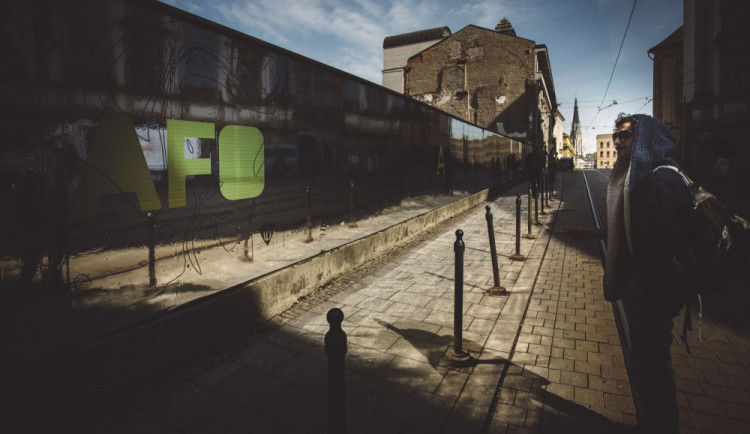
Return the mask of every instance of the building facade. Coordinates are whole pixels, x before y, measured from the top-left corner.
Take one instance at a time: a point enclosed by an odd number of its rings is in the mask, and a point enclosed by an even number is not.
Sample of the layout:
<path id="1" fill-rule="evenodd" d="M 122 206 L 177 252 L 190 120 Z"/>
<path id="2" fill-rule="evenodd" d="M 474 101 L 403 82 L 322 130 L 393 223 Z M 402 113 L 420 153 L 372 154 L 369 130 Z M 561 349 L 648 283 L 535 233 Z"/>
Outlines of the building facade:
<path id="1" fill-rule="evenodd" d="M 552 141 L 552 145 L 555 155 L 556 153 L 559 157 L 562 153 L 564 144 L 563 140 L 565 135 L 564 132 L 564 118 L 561 113 L 558 106 L 555 115 L 556 119 L 555 122 L 553 136 Z"/>
<path id="2" fill-rule="evenodd" d="M 614 146 L 611 133 L 607 134 L 600 134 L 596 136 L 596 145 L 595 162 L 594 164 L 595 168 L 604 169 L 612 169 L 617 158 L 617 152 Z"/>
<path id="3" fill-rule="evenodd" d="M 559 153 L 559 157 L 566 157 L 573 158 L 575 155 L 575 150 L 571 138 L 568 134 L 564 134 L 563 139 L 563 144 L 561 152 Z"/>
<path id="4" fill-rule="evenodd" d="M 653 61 L 653 116 L 663 122 L 671 131 L 682 149 L 683 103 L 682 97 L 683 77 L 683 28 L 680 27 L 663 41 L 648 51 L 649 56 Z"/>
<path id="5" fill-rule="evenodd" d="M 750 203 L 745 192 L 750 191 L 750 148 L 743 133 L 750 122 L 750 36 L 746 26 L 750 19 L 750 2 L 743 0 L 720 0 L 709 2 L 698 0 L 683 0 L 684 22 L 682 27 L 649 51 L 654 61 L 654 115 L 670 127 L 680 143 L 680 160 L 690 176 L 724 201 L 736 212 L 750 218 Z"/>
<path id="6" fill-rule="evenodd" d="M 555 139 L 558 120 L 558 112 L 547 47 L 530 40 L 518 37 L 507 19 L 503 19 L 494 30 L 470 25 L 444 38 L 410 57 L 403 72 L 404 93 L 415 99 L 436 107 L 468 122 L 519 141 L 548 150 L 557 146 L 554 142 L 562 142 L 561 136 Z M 385 38 L 391 44 L 404 36 Z"/>

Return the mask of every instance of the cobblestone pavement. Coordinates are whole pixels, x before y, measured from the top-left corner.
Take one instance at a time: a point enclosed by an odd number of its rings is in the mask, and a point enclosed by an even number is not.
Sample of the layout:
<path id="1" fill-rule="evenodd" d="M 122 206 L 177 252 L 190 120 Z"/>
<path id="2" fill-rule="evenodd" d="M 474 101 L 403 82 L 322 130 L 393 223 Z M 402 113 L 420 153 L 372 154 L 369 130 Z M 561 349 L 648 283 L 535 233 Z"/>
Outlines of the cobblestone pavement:
<path id="1" fill-rule="evenodd" d="M 594 242 L 573 243 L 560 235 L 559 230 L 569 224 L 591 221 L 579 172 L 559 174 L 555 201 L 531 231 L 537 238 L 521 240 L 521 251 L 526 261 L 512 261 L 510 255 L 515 249 L 515 200 L 521 186 L 490 202 L 497 243 L 500 283 L 510 291 L 507 295 L 490 295 L 493 277 L 484 206 L 470 210 L 319 289 L 267 323 L 239 332 L 209 350 L 138 385 L 108 412 L 80 422 L 78 432 L 115 433 L 201 433 L 205 432 L 314 433 L 327 431 L 327 364 L 322 340 L 329 327 L 324 316 L 331 307 L 341 308 L 345 315 L 343 328 L 349 338 L 346 360 L 347 432 L 402 433 L 633 432 L 635 411 L 611 304 L 601 297 L 602 265 Z M 683 353 L 684 345 L 674 345 L 683 432 L 743 432 L 747 425 L 747 376 L 736 382 L 746 370 L 746 332 L 720 330 L 704 321 L 705 342 L 692 345 L 692 356 Z M 451 367 L 444 355 L 453 347 L 455 230 L 461 228 L 466 236 L 462 345 L 477 361 L 468 367 Z"/>

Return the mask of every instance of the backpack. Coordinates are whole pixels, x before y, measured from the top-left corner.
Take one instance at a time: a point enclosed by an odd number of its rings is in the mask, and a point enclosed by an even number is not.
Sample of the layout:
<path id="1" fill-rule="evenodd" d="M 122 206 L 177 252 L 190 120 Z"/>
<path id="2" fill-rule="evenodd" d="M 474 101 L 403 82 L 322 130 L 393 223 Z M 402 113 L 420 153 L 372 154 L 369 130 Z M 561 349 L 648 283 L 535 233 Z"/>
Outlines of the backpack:
<path id="1" fill-rule="evenodd" d="M 738 282 L 746 288 L 750 286 L 750 222 L 734 213 L 714 195 L 695 183 L 675 166 L 664 165 L 656 167 L 653 171 L 665 168 L 673 170 L 680 175 L 690 191 L 693 203 L 693 213 L 691 217 L 691 229 L 687 235 L 686 246 L 683 257 L 679 259 L 685 272 L 686 289 L 690 291 L 690 296 L 696 295 L 698 303 L 699 326 L 702 318 L 702 305 L 701 294 L 718 294 Z M 687 310 L 683 330 L 683 341 L 686 341 L 686 331 L 691 328 L 689 312 Z M 699 340 L 703 340 L 699 327 Z"/>

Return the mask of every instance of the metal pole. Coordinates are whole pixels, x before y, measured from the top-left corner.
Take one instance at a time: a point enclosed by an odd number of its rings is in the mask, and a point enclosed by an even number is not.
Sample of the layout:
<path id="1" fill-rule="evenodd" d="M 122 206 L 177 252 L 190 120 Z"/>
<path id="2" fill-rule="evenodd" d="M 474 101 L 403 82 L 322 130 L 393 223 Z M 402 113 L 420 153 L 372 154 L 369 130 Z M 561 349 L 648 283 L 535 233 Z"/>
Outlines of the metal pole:
<path id="1" fill-rule="evenodd" d="M 462 349 L 462 327 L 463 305 L 463 258 L 465 249 L 465 245 L 462 239 L 464 234 L 460 229 L 455 232 L 457 238 L 454 244 L 455 262 L 454 285 L 455 306 L 454 307 L 454 344 L 452 350 L 448 352 L 447 358 L 450 363 L 455 366 L 464 366 L 470 362 L 472 358 L 469 354 Z"/>
<path id="2" fill-rule="evenodd" d="M 556 170 L 550 174 L 550 201 L 554 201 L 555 196 L 554 187 L 556 179 L 556 176 L 557 170 Z"/>
<path id="3" fill-rule="evenodd" d="M 488 204 L 486 207 L 486 217 L 488 229 L 492 265 L 493 269 L 493 278 L 494 286 L 488 291 L 492 294 L 499 295 L 507 293 L 507 289 L 500 285 L 499 274 L 499 270 L 494 232 L 493 217 Z"/>
<path id="4" fill-rule="evenodd" d="M 521 225 L 520 221 L 521 219 L 520 215 L 521 213 L 521 193 L 518 193 L 516 200 L 516 230 L 515 249 L 515 253 L 510 256 L 511 260 L 520 261 L 526 260 L 525 258 L 520 252 Z"/>
<path id="5" fill-rule="evenodd" d="M 328 358 L 328 416 L 329 432 L 333 434 L 342 434 L 346 432 L 345 423 L 345 404 L 346 400 L 345 393 L 345 378 L 344 374 L 345 362 L 345 355 L 347 351 L 347 337 L 341 326 L 344 316 L 343 312 L 338 308 L 331 308 L 327 314 L 327 320 L 330 325 L 329 331 L 325 335 L 324 343 L 325 353 Z"/>
<path id="6" fill-rule="evenodd" d="M 528 219 L 527 217 L 528 229 L 527 234 L 524 235 L 524 238 L 531 239 L 537 238 L 532 233 L 532 186 L 530 182 L 528 192 L 528 203 L 527 209 Z"/>
<path id="7" fill-rule="evenodd" d="M 543 172 L 540 176 L 539 181 L 539 187 L 540 187 L 539 191 L 540 205 L 541 209 L 540 214 L 543 215 L 547 215 L 546 211 L 545 210 L 545 189 L 544 174 Z"/>

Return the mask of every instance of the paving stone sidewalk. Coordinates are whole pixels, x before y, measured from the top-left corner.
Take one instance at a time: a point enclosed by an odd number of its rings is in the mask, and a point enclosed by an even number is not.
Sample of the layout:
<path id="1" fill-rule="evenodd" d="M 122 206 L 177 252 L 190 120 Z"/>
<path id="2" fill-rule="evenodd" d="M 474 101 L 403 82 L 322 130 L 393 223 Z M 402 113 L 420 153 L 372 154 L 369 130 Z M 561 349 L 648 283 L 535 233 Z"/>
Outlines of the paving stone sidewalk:
<path id="1" fill-rule="evenodd" d="M 522 185 L 489 203 L 493 215 L 501 284 L 510 290 L 508 296 L 489 295 L 493 277 L 484 206 L 479 207 L 440 225 L 436 229 L 329 284 L 265 324 L 237 334 L 206 353 L 149 380 L 110 412 L 80 423 L 81 432 L 223 432 L 300 433 L 326 431 L 326 362 L 322 340 L 329 327 L 324 316 L 331 307 L 341 307 L 349 345 L 346 357 L 347 432 L 417 432 L 434 433 L 570 431 L 627 429 L 634 423 L 633 406 L 611 308 L 601 297 L 602 266 L 594 245 L 568 243 L 554 231 L 587 215 L 579 175 L 567 172 L 558 177 L 557 199 L 532 229 L 535 239 L 523 239 L 520 247 L 526 261 L 510 260 L 515 248 L 515 194 L 526 192 Z M 454 275 L 454 245 L 456 228 L 465 232 L 463 347 L 477 360 L 474 366 L 455 368 L 446 362 L 445 355 L 453 343 Z"/>

